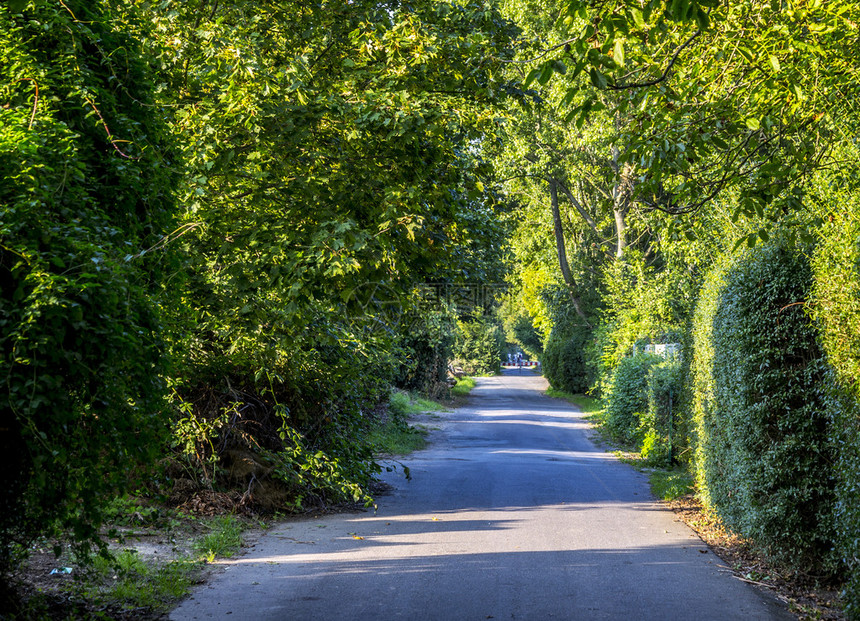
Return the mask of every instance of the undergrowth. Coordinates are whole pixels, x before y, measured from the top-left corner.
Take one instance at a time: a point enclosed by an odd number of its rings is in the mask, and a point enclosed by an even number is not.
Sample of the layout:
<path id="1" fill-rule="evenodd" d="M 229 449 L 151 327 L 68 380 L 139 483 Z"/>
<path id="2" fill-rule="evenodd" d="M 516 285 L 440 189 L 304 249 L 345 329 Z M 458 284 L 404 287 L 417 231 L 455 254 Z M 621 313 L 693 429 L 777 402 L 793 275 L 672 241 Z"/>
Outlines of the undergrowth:
<path id="1" fill-rule="evenodd" d="M 457 380 L 457 382 L 451 389 L 452 396 L 464 397 L 467 396 L 476 385 L 476 380 L 472 377 L 464 377 Z"/>
<path id="2" fill-rule="evenodd" d="M 389 402 L 388 416 L 382 418 L 369 434 L 369 440 L 376 454 L 383 455 L 404 455 L 426 447 L 426 437 L 427 431 L 424 427 L 410 425 L 406 419 L 411 416 L 422 414 L 430 414 L 447 409 L 439 403 L 414 393 L 398 390 L 392 392 Z"/>
<path id="3" fill-rule="evenodd" d="M 575 394 L 560 390 L 550 387 L 545 394 L 550 397 L 563 399 L 578 407 L 582 412 L 588 415 L 597 415 L 602 409 L 602 405 L 600 400 L 580 393 Z"/>

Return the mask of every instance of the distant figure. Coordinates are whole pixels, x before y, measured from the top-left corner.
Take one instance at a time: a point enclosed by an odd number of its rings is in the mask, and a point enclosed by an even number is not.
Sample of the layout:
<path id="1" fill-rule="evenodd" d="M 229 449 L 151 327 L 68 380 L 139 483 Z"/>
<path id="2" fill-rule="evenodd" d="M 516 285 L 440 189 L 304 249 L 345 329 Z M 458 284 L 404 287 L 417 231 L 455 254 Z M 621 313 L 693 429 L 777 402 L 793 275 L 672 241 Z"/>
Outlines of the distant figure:
<path id="1" fill-rule="evenodd" d="M 522 368 L 522 354 L 523 353 L 519 352 L 517 354 L 517 365 L 520 367 L 518 368 Z"/>

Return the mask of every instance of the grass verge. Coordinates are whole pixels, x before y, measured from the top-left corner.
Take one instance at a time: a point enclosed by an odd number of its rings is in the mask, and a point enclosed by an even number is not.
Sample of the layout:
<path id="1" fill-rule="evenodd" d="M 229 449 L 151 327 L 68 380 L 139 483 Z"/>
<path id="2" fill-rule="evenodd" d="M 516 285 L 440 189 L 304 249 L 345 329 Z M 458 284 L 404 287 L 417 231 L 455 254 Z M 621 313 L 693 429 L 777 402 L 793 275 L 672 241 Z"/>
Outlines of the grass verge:
<path id="1" fill-rule="evenodd" d="M 369 432 L 369 440 L 377 455 L 401 456 L 426 447 L 427 428 L 411 425 L 406 421 L 410 416 L 425 415 L 430 418 L 439 418 L 433 413 L 448 410 L 444 405 L 416 394 L 398 390 L 392 392 L 389 402 L 388 416 L 384 416 L 374 428 Z"/>
<path id="2" fill-rule="evenodd" d="M 649 478 L 652 494 L 659 499 L 668 502 L 684 496 L 694 494 L 694 484 L 693 477 L 684 469 L 680 467 L 670 469 L 656 469 L 649 474 Z"/>
<path id="3" fill-rule="evenodd" d="M 201 538 L 196 540 L 192 543 L 192 549 L 198 557 L 211 563 L 217 558 L 230 558 L 240 550 L 243 544 L 242 534 L 244 529 L 243 525 L 232 515 L 227 515 L 214 518 L 208 523 L 209 532 Z"/>
<path id="4" fill-rule="evenodd" d="M 583 413 L 594 416 L 599 414 L 602 410 L 602 405 L 600 400 L 583 394 L 574 394 L 559 390 L 550 387 L 545 394 L 550 397 L 563 399 L 577 406 Z"/>
<path id="5" fill-rule="evenodd" d="M 476 380 L 472 377 L 464 377 L 457 380 L 457 382 L 451 389 L 452 396 L 459 397 L 466 397 L 476 385 Z"/>
<path id="6" fill-rule="evenodd" d="M 425 429 L 410 426 L 404 422 L 397 422 L 393 420 L 388 420 L 370 433 L 369 438 L 375 453 L 385 455 L 405 455 L 417 450 L 425 448 L 427 443 L 426 438 L 427 433 Z"/>
<path id="7" fill-rule="evenodd" d="M 105 538 L 110 542 L 110 556 L 94 556 L 89 559 L 78 558 L 66 546 L 58 558 L 51 552 L 54 542 L 46 541 L 35 547 L 29 558 L 14 576 L 10 591 L 0 604 L 0 618 L 19 621 L 66 619 L 122 619 L 149 620 L 162 619 L 194 586 L 203 580 L 205 563 L 235 555 L 242 546 L 244 523 L 231 515 L 212 518 L 197 518 L 162 508 L 142 512 L 137 510 L 153 506 L 121 499 L 114 503 L 110 532 Z"/>

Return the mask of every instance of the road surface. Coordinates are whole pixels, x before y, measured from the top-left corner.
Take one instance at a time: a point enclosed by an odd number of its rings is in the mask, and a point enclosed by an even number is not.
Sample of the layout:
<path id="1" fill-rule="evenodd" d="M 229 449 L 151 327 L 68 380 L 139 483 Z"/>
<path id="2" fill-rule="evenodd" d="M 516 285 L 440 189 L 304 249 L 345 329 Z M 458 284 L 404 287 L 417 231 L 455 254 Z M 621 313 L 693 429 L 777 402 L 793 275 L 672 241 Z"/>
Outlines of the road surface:
<path id="1" fill-rule="evenodd" d="M 566 402 L 542 396 L 546 381 L 525 368 L 477 381 L 469 406 L 441 416 L 432 446 L 405 459 L 414 479 L 407 481 L 397 472 L 385 476 L 396 489 L 378 499 L 378 510 L 281 523 L 266 533 L 246 555 L 225 562 L 224 571 L 192 594 L 170 617 L 174 621 L 215 619 L 282 620 L 528 620 L 559 619 L 711 620 L 794 619 L 776 600 L 733 577 L 702 541 L 650 496 L 646 477 L 592 444 L 582 415 Z"/>

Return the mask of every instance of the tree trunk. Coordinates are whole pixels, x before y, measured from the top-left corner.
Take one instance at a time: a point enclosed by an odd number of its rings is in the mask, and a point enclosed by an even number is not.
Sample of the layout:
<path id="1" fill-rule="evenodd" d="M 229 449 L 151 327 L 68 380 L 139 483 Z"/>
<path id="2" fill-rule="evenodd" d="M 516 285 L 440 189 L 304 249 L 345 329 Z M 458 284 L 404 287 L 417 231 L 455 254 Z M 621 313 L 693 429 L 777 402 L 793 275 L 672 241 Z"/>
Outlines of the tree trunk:
<path id="1" fill-rule="evenodd" d="M 617 147 L 612 147 L 612 154 L 613 158 L 612 166 L 616 176 L 616 181 L 612 191 L 614 220 L 617 238 L 616 249 L 616 258 L 621 259 L 627 246 L 626 225 L 626 216 L 630 209 L 633 181 L 632 177 L 633 168 L 628 162 L 619 167 L 618 158 L 619 153 Z"/>
<path id="2" fill-rule="evenodd" d="M 568 289 L 568 294 L 577 314 L 585 321 L 586 325 L 590 325 L 588 321 L 576 292 L 576 283 L 571 273 L 567 258 L 564 235 L 560 213 L 558 199 L 558 182 L 553 176 L 549 180 L 552 212 L 557 252 L 560 267 L 563 279 Z"/>

